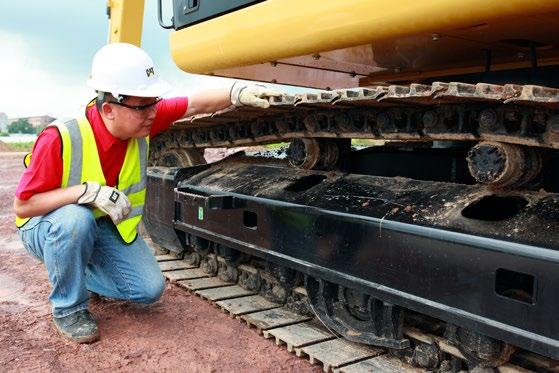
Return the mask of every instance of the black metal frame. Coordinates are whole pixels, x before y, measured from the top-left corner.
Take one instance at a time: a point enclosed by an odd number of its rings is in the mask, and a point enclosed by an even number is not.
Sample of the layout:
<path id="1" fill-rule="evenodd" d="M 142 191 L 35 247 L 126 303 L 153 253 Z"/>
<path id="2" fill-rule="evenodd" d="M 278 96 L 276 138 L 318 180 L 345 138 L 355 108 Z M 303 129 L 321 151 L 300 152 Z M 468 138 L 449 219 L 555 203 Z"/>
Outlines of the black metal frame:
<path id="1" fill-rule="evenodd" d="M 218 192 L 194 183 L 177 189 L 175 194 L 178 207 L 174 228 L 189 234 L 201 237 L 297 270 L 310 276 L 357 289 L 382 300 L 433 316 L 554 358 L 559 358 L 559 341 L 554 330 L 559 330 L 559 323 L 555 321 L 555 310 L 559 309 L 559 299 L 556 295 L 559 284 L 559 252 L 551 249 L 377 218 L 229 192 Z M 495 291 L 495 273 L 500 267 L 522 274 L 531 274 L 535 277 L 534 304 L 528 303 L 502 296 Z M 257 227 L 244 227 L 243 216 L 247 211 L 257 215 Z M 199 208 L 204 210 L 204 219 L 199 219 Z"/>
<path id="2" fill-rule="evenodd" d="M 413 310 L 553 358 L 559 359 L 559 321 L 555 313 L 559 306 L 559 250 L 553 237 L 559 225 L 556 209 L 559 197 L 552 195 L 530 205 L 506 222 L 530 226 L 522 234 L 504 231 L 502 222 L 478 221 L 459 216 L 445 226 L 438 226 L 425 219 L 414 222 L 408 213 L 386 214 L 387 205 L 368 206 L 370 211 L 344 199 L 324 203 L 328 188 L 333 189 L 340 186 L 364 193 L 352 184 L 365 178 L 369 196 L 381 195 L 381 183 L 386 190 L 405 189 L 413 185 L 417 190 L 413 196 L 395 195 L 395 199 L 406 205 L 406 198 L 419 201 L 431 199 L 421 190 L 438 190 L 441 194 L 435 202 L 441 203 L 479 192 L 481 187 L 410 180 L 408 184 L 390 185 L 394 180 L 372 176 L 338 175 L 332 179 L 331 174 L 258 165 L 223 166 L 219 164 L 185 170 L 175 181 L 174 205 L 159 203 L 159 209 L 167 210 L 166 217 L 174 213 L 173 226 L 169 223 L 166 233 L 175 230 L 185 245 L 189 237 L 200 237 L 300 272 L 308 276 L 357 290 L 385 302 Z M 314 174 L 331 176 L 306 190 L 284 192 L 289 188 L 271 188 L 291 180 L 297 180 Z M 508 294 L 506 287 L 510 283 L 511 291 L 521 290 L 529 293 L 522 297 Z M 158 175 L 150 174 L 151 183 L 157 183 Z"/>
<path id="3" fill-rule="evenodd" d="M 173 27 L 176 30 L 184 28 L 225 14 L 230 13 L 243 8 L 264 1 L 262 0 L 230 0 L 226 1 L 204 0 L 173 0 L 173 14 L 172 25 L 164 25 L 160 15 L 160 25 L 165 28 Z M 159 9 L 161 9 L 161 5 L 159 2 Z"/>

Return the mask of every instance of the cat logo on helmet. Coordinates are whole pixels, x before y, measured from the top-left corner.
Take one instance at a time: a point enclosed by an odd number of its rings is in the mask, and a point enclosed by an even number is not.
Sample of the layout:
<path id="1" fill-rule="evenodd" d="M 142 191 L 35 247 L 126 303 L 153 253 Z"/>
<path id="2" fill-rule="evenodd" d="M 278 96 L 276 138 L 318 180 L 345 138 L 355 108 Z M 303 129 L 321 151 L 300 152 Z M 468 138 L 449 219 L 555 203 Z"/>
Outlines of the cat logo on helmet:
<path id="1" fill-rule="evenodd" d="M 147 77 L 149 77 L 155 74 L 154 71 L 154 67 L 151 67 L 147 69 L 146 70 Z"/>

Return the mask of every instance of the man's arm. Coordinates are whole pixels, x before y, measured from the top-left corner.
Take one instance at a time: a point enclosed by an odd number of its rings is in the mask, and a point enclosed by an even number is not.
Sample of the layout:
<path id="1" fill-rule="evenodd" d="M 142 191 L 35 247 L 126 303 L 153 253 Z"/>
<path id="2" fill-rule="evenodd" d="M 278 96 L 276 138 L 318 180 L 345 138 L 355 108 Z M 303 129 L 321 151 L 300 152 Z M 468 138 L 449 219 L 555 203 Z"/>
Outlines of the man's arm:
<path id="1" fill-rule="evenodd" d="M 44 215 L 54 210 L 69 204 L 79 204 L 97 208 L 107 214 L 115 224 L 119 224 L 123 220 L 131 213 L 131 204 L 125 194 L 112 187 L 106 186 L 102 186 L 96 182 L 88 181 L 80 185 L 77 185 L 65 188 L 59 188 L 45 192 L 33 195 L 29 200 L 25 200 L 15 197 L 14 202 L 14 210 L 17 216 L 24 218 Z"/>
<path id="2" fill-rule="evenodd" d="M 44 215 L 56 209 L 66 205 L 75 203 L 85 191 L 85 185 L 76 185 L 66 188 L 59 188 L 45 192 L 35 194 L 27 200 L 25 200 L 15 197 L 13 206 L 15 213 L 18 217 L 31 217 Z"/>
<path id="3" fill-rule="evenodd" d="M 188 107 L 183 118 L 189 117 L 197 114 L 206 113 L 212 113 L 226 108 L 231 106 L 230 95 L 230 89 L 213 89 L 211 90 L 207 90 L 196 93 L 188 97 Z"/>
<path id="4" fill-rule="evenodd" d="M 33 154 L 31 163 L 22 176 L 15 195 L 13 206 L 15 214 L 21 218 L 41 216 L 69 204 L 82 204 L 97 208 L 109 215 L 116 225 L 130 213 L 131 208 L 129 200 L 124 194 L 112 187 L 99 185 L 99 183 L 88 181 L 80 185 L 62 188 L 60 182 L 63 168 L 61 155 L 62 145 L 58 132 L 55 128 L 47 128 L 39 136 L 33 148 Z"/>
<path id="5" fill-rule="evenodd" d="M 269 105 L 268 98 L 275 96 L 281 96 L 283 93 L 271 90 L 261 85 L 245 85 L 237 81 L 231 88 L 208 90 L 199 92 L 190 96 L 187 110 L 183 117 L 184 118 L 203 113 L 212 113 L 226 108 L 232 105 L 239 106 L 249 106 L 267 108 Z"/>
<path id="6" fill-rule="evenodd" d="M 70 203 L 75 203 L 84 190 L 85 186 L 79 185 L 69 188 L 61 188 L 61 181 L 63 171 L 62 158 L 62 144 L 59 133 L 56 127 L 47 127 L 39 136 L 33 147 L 31 163 L 25 170 L 21 178 L 16 191 L 13 205 L 15 214 L 19 217 L 23 218 L 43 215 Z"/>

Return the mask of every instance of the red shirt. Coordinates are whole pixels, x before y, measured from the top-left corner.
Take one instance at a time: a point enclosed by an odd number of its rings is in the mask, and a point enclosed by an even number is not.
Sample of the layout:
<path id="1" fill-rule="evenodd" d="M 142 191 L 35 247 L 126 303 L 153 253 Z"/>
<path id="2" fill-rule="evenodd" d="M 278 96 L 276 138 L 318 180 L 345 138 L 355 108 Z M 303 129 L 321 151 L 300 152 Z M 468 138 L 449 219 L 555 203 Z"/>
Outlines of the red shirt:
<path id="1" fill-rule="evenodd" d="M 35 194 L 44 192 L 61 187 L 61 182 L 63 170 L 61 138 L 56 127 L 49 127 L 40 134 L 33 147 L 32 162 L 22 176 L 15 194 L 18 199 L 27 200 Z M 128 141 L 115 138 L 107 129 L 95 105 L 86 109 L 86 115 L 92 127 L 98 151 L 102 169 L 108 186 L 115 186 L 125 157 Z M 152 138 L 159 133 L 168 129 L 173 122 L 179 119 L 186 113 L 189 100 L 185 97 L 161 100 L 157 105 L 157 113 L 149 135 Z"/>

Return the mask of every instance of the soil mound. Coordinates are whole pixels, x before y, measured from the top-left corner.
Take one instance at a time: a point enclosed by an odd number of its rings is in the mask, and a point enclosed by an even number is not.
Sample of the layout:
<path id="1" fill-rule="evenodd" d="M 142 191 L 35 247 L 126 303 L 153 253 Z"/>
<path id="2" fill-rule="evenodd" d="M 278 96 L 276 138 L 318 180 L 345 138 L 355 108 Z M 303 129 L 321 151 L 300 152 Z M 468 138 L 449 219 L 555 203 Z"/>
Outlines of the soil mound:
<path id="1" fill-rule="evenodd" d="M 9 147 L 9 145 L 5 143 L 0 140 L 0 152 L 4 152 L 11 151 L 13 150 Z"/>

